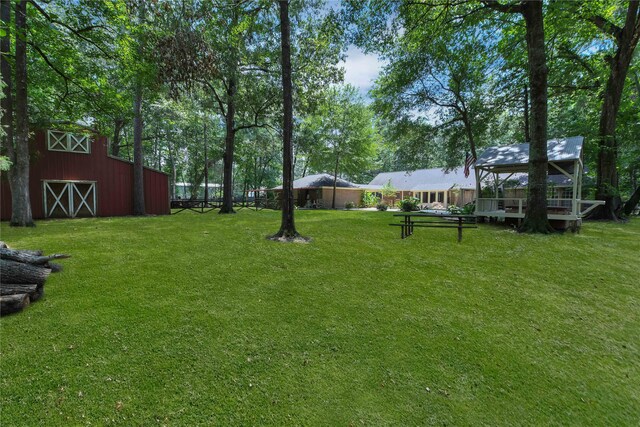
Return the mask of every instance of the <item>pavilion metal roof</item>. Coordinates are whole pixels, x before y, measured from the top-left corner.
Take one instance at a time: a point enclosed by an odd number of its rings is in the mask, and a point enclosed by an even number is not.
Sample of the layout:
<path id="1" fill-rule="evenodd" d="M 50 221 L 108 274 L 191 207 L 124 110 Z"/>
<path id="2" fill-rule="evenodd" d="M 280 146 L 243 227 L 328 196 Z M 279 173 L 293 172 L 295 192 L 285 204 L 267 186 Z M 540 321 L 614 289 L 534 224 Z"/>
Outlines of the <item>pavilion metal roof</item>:
<path id="1" fill-rule="evenodd" d="M 477 168 L 488 169 L 506 169 L 519 166 L 527 165 L 529 161 L 529 143 L 512 145 L 489 147 L 479 156 L 475 163 Z M 577 160 L 581 158 L 584 137 L 580 136 L 573 136 L 564 138 L 552 139 L 547 141 L 547 150 L 548 160 L 554 162 L 561 162 Z"/>
<path id="2" fill-rule="evenodd" d="M 464 177 L 463 168 L 459 167 L 448 171 L 442 168 L 424 169 L 409 171 L 387 172 L 378 174 L 366 187 L 371 188 L 381 187 L 390 181 L 392 186 L 399 191 L 444 191 L 452 188 L 475 189 L 475 176 L 473 172 L 466 178 Z"/>

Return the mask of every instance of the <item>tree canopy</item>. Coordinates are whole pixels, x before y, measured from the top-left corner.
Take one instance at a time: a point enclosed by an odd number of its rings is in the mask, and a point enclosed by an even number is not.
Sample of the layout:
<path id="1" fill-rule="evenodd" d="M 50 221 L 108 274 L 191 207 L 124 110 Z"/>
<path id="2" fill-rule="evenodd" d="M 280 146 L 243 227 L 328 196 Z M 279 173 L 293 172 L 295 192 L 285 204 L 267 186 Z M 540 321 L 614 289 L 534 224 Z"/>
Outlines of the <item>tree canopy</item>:
<path id="1" fill-rule="evenodd" d="M 459 0 L 346 0 L 339 4 L 318 0 L 287 2 L 290 23 L 293 179 L 312 172 L 325 172 L 363 183 L 378 172 L 432 167 L 453 168 L 461 166 L 467 152 L 477 157 L 485 147 L 573 135 L 586 136 L 585 165 L 595 184 L 583 196 L 598 197 L 608 203 L 601 215 L 611 219 L 631 210 L 622 204 L 638 193 L 640 116 L 640 63 L 637 45 L 640 34 L 639 1 L 544 2 Z M 174 196 L 177 182 L 190 184 L 194 192 L 206 178 L 221 186 L 225 212 L 232 212 L 233 197 L 252 189 L 267 188 L 280 184 L 284 158 L 279 144 L 284 135 L 280 3 L 264 0 L 226 0 L 8 1 L 2 1 L 3 163 L 19 196 L 28 168 L 28 133 L 35 128 L 83 127 L 110 136 L 110 153 L 169 173 Z M 354 45 L 380 59 L 383 68 L 367 98 L 357 96 L 358 89 L 344 84 L 344 62 L 347 50 Z M 544 59 L 540 74 L 533 76 L 531 49 L 534 44 Z M 538 33 L 531 33 L 531 11 L 535 4 Z M 18 223 L 30 224 L 27 207 Z M 22 195 L 13 204 L 29 201 Z M 547 86 L 539 86 L 544 73 Z"/>

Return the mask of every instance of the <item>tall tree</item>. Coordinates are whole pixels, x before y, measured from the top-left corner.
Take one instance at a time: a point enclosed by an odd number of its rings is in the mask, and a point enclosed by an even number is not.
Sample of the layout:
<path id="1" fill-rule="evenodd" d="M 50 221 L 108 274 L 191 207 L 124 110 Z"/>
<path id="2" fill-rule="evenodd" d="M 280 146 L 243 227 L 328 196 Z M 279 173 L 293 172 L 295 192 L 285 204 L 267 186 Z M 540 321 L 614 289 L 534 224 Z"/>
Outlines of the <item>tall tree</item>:
<path id="1" fill-rule="evenodd" d="M 347 14 L 353 21 L 366 23 L 361 30 L 356 31 L 355 41 L 366 49 L 378 51 L 384 55 L 388 54 L 397 34 L 405 34 L 414 31 L 427 31 L 428 36 L 441 36 L 445 33 L 474 32 L 490 40 L 490 31 L 503 30 L 502 20 L 492 20 L 486 12 L 492 10 L 502 12 L 510 16 L 521 16 L 525 21 L 529 83 L 531 90 L 531 135 L 529 159 L 529 177 L 528 208 L 520 231 L 546 233 L 552 230 L 548 222 L 546 194 L 548 161 L 546 145 L 547 139 L 547 69 L 545 49 L 543 4 L 542 0 L 500 2 L 496 0 L 479 1 L 457 0 L 426 0 L 422 2 L 405 2 L 394 0 L 371 0 L 365 3 L 355 0 L 345 1 Z M 405 25 L 401 18 L 409 8 L 422 8 L 422 13 L 417 13 L 417 19 L 410 25 Z M 467 138 L 473 137 L 473 127 L 467 127 Z M 464 108 L 457 112 L 464 124 Z M 455 37 L 449 37 L 455 47 L 460 45 Z M 435 74 L 431 76 L 437 82 L 440 76 Z M 436 99 L 432 97 L 431 102 L 437 106 Z M 455 78 L 450 87 L 455 87 Z M 448 103 L 455 112 L 453 104 Z"/>
<path id="2" fill-rule="evenodd" d="M 505 13 L 516 13 L 522 15 L 525 20 L 529 83 L 531 99 L 531 139 L 529 143 L 529 159 L 527 209 L 524 220 L 519 228 L 520 232 L 547 233 L 553 231 L 549 223 L 547 213 L 547 184 L 548 162 L 547 148 L 548 90 L 548 70 L 546 61 L 543 4 L 542 0 L 522 1 L 517 3 L 501 4 L 496 0 L 483 2 L 490 8 Z"/>
<path id="3" fill-rule="evenodd" d="M 9 106 L 3 113 L 3 124 L 7 124 L 6 133 L 10 136 L 14 136 L 13 140 L 8 137 L 6 146 L 9 159 L 13 164 L 8 173 L 12 197 L 12 216 L 10 222 L 11 226 L 34 226 L 29 195 L 29 134 L 27 61 L 27 38 L 28 34 L 27 27 L 27 0 L 21 0 L 17 2 L 5 2 L 15 4 L 14 36 L 15 40 L 15 69 L 14 73 L 15 89 L 15 111 Z M 10 11 L 7 15 L 6 8 L 11 7 L 3 3 L 2 8 L 3 21 L 7 24 Z M 3 61 L 9 54 L 5 41 L 3 45 Z M 6 74 L 5 64 L 3 62 L 3 79 L 11 76 Z M 10 88 L 12 84 L 9 79 L 4 83 Z M 15 122 L 11 115 L 12 111 L 15 115 Z M 7 100 L 12 100 L 10 95 Z"/>
<path id="4" fill-rule="evenodd" d="M 364 171 L 369 170 L 372 164 L 378 135 L 374 126 L 373 114 L 358 94 L 357 89 L 350 85 L 333 87 L 326 90 L 324 98 L 320 103 L 315 114 L 304 119 L 300 124 L 301 131 L 313 136 L 313 143 L 306 147 L 309 166 L 316 172 L 333 172 L 334 180 L 334 188 L 332 204 L 332 208 L 336 208 L 335 201 L 337 179 L 341 174 L 355 180 L 360 180 Z"/>
<path id="5" fill-rule="evenodd" d="M 601 31 L 612 38 L 616 47 L 614 56 L 608 59 L 609 69 L 609 74 L 603 95 L 603 100 L 599 124 L 599 147 L 597 167 L 597 187 L 596 198 L 605 201 L 605 205 L 597 215 L 602 218 L 611 219 L 616 219 L 621 202 L 618 190 L 618 143 L 616 137 L 616 124 L 625 82 L 634 53 L 640 39 L 640 0 L 630 0 L 624 15 L 624 25 L 620 27 L 602 15 L 586 12 L 587 19 L 591 22 Z M 590 4 L 586 4 L 584 8 L 589 8 Z"/>
<path id="6" fill-rule="evenodd" d="M 282 84 L 283 92 L 283 192 L 281 226 L 278 232 L 269 238 L 276 240 L 282 239 L 291 240 L 300 237 L 295 226 L 294 215 L 295 209 L 293 187 L 293 149 L 292 145 L 293 127 L 293 110 L 291 53 L 289 7 L 289 0 L 279 0 L 281 47 Z"/>
<path id="7" fill-rule="evenodd" d="M 18 19 L 12 24 L 23 26 L 19 31 L 12 27 L 12 35 L 16 43 L 14 75 L 11 80 L 11 69 L 5 64 L 3 78 L 10 82 L 13 90 L 13 109 L 8 109 L 4 117 L 8 132 L 13 134 L 13 138 L 7 138 L 3 148 L 14 160 L 8 175 L 17 177 L 28 176 L 28 135 L 29 123 L 41 128 L 53 125 L 65 127 L 87 117 L 97 117 L 103 101 L 112 99 L 109 85 L 102 86 L 105 62 L 110 56 L 111 39 L 103 15 L 103 3 L 93 2 L 74 2 L 29 0 L 25 3 L 10 0 L 3 4 L 5 14 L 10 13 L 11 5 L 15 6 Z M 12 183 L 13 215 L 28 217 L 15 222 L 19 225 L 28 225 L 32 223 L 28 190 L 24 179 L 10 179 Z M 8 52 L 9 40 L 4 39 L 3 55 L 5 59 Z M 29 69 L 29 79 L 25 75 L 27 65 Z M 26 86 L 21 87 L 23 81 Z"/>
<path id="8" fill-rule="evenodd" d="M 143 118 L 142 114 L 143 92 L 143 81 L 141 76 L 136 76 L 134 84 L 133 111 L 134 131 L 133 143 L 134 147 L 133 186 L 133 215 L 145 215 L 145 207 L 143 149 L 142 137 L 143 131 Z M 146 13 L 144 1 L 138 1 L 137 6 L 137 22 L 139 27 L 144 26 Z M 138 35 L 137 45 L 138 60 L 142 61 L 144 46 L 143 34 L 139 30 Z"/>
<path id="9" fill-rule="evenodd" d="M 407 122 L 413 122 L 418 126 L 427 116 L 431 126 L 422 128 L 430 133 L 424 139 L 429 140 L 441 136 L 446 142 L 447 165 L 453 167 L 460 166 L 465 152 L 470 152 L 477 158 L 477 147 L 482 145 L 482 137 L 490 126 L 496 110 L 504 107 L 503 102 L 496 102 L 500 97 L 495 94 L 490 76 L 495 74 L 495 53 L 497 38 L 486 32 L 472 28 L 466 31 L 453 32 L 427 27 L 403 33 L 386 49 L 385 56 L 391 61 L 384 68 L 372 92 L 375 109 L 389 123 L 397 127 L 406 127 Z M 400 10 L 406 26 L 414 27 L 419 23 L 425 8 L 408 7 Z M 438 19 L 435 11 L 433 19 Z"/>
<path id="10" fill-rule="evenodd" d="M 11 31 L 12 27 L 11 22 L 11 0 L 1 0 L 0 7 L 0 18 L 2 22 L 2 27 L 4 31 L 0 39 L 0 70 L 2 81 L 2 97 L 0 105 L 2 112 L 2 118 L 1 122 L 2 130 L 2 141 L 0 154 L 8 156 L 2 156 L 6 161 L 11 162 L 10 158 L 15 159 L 13 147 L 13 99 L 12 68 L 9 59 L 11 52 Z"/>
<path id="11" fill-rule="evenodd" d="M 190 92 L 194 84 L 201 84 L 209 93 L 215 109 L 225 123 L 225 138 L 223 190 L 223 202 L 219 213 L 234 213 L 233 204 L 234 185 L 233 176 L 236 136 L 242 130 L 267 126 L 274 107 L 278 92 L 274 83 L 275 74 L 271 67 L 276 61 L 274 56 L 276 48 L 269 31 L 270 26 L 269 1 L 230 0 L 222 3 L 187 1 L 182 3 L 182 7 L 171 8 L 170 21 L 167 25 L 165 36 L 159 40 L 158 48 L 162 61 L 161 76 L 171 87 L 174 94 Z"/>

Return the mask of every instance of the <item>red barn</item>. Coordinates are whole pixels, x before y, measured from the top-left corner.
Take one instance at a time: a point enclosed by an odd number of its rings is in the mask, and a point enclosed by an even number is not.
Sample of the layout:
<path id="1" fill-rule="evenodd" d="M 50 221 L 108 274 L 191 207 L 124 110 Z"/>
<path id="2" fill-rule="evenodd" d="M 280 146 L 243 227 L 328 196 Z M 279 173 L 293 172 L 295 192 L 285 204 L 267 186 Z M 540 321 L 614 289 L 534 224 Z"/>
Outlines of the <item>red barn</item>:
<path id="1" fill-rule="evenodd" d="M 33 219 L 51 218 L 105 216 L 124 216 L 133 214 L 133 163 L 108 155 L 108 145 L 107 138 L 103 136 L 49 130 L 36 132 L 34 140 L 30 144 L 31 157 L 30 172 L 30 196 Z M 145 205 L 147 214 L 170 214 L 168 175 L 158 171 L 144 168 Z M 7 176 L 3 174 L 0 190 L 0 219 L 7 220 L 11 219 L 11 195 Z"/>

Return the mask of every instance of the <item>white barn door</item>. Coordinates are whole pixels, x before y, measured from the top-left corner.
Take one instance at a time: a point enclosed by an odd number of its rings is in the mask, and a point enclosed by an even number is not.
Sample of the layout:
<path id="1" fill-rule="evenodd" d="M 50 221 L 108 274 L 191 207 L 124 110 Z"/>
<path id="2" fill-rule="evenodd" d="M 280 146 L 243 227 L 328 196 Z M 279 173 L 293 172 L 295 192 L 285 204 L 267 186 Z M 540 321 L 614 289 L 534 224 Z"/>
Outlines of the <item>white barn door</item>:
<path id="1" fill-rule="evenodd" d="M 62 218 L 66 217 L 70 218 L 96 216 L 96 186 L 95 182 L 70 181 L 44 181 L 43 185 L 45 218 Z"/>

